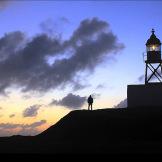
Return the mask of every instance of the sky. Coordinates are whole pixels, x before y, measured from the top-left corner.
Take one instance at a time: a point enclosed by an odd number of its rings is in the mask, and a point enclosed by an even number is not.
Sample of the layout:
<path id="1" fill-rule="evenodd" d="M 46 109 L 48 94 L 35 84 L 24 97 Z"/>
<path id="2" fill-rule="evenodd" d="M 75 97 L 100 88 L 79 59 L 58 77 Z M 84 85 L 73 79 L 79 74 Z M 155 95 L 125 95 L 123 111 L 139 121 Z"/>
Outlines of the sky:
<path id="1" fill-rule="evenodd" d="M 25 135 L 36 135 L 54 124 L 64 116 L 73 110 L 82 109 L 87 109 L 86 99 L 91 93 L 94 98 L 94 109 L 111 108 L 120 103 L 123 103 L 127 97 L 127 85 L 132 84 L 143 84 L 145 81 L 140 79 L 144 72 L 145 65 L 143 61 L 143 54 L 146 48 L 145 43 L 150 36 L 152 28 L 154 28 L 156 36 L 162 40 L 162 9 L 162 1 L 79 1 L 51 1 L 13 0 L 9 1 L 5 0 L 0 0 L 0 7 L 0 79 L 0 136 Z"/>

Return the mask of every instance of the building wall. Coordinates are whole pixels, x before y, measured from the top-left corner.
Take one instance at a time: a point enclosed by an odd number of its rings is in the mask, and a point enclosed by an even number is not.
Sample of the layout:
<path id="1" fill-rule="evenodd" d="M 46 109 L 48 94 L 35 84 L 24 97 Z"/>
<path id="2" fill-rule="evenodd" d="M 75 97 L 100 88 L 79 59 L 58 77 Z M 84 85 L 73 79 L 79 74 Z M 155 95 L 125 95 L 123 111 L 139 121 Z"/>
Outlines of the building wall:
<path id="1" fill-rule="evenodd" d="M 127 90 L 128 107 L 137 107 L 154 106 L 161 106 L 162 108 L 162 84 L 156 83 L 150 83 L 152 84 L 144 85 L 128 85 Z"/>

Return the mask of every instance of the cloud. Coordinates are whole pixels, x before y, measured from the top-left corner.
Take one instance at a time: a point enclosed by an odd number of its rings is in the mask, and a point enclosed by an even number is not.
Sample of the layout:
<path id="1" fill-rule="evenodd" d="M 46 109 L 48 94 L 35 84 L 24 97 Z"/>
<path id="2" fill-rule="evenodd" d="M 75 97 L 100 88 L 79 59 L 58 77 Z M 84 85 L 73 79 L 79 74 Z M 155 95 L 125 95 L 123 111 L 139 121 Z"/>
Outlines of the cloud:
<path id="1" fill-rule="evenodd" d="M 41 133 L 38 129 L 34 128 L 22 128 L 19 132 L 18 130 L 18 134 L 24 136 L 34 136 L 39 134 L 40 133 Z"/>
<path id="2" fill-rule="evenodd" d="M 97 99 L 102 95 L 98 93 L 93 93 L 91 96 L 95 99 Z"/>
<path id="3" fill-rule="evenodd" d="M 40 126 L 41 126 L 46 123 L 46 120 L 40 120 L 42 121 L 35 122 L 31 124 L 19 124 L 5 123 L 1 123 L 0 126 L 0 136 L 9 136 L 17 134 L 22 135 L 26 135 L 24 136 L 31 135 L 35 135 L 41 132 L 36 128 Z M 17 129 L 18 129 L 15 133 L 13 130 Z"/>
<path id="4" fill-rule="evenodd" d="M 23 112 L 23 117 L 34 117 L 38 115 L 38 110 L 40 109 L 41 105 L 32 105 L 34 106 L 30 106 L 30 107 L 25 109 Z"/>
<path id="5" fill-rule="evenodd" d="M 10 1 L 8 0 L 0 0 L 0 10 L 6 7 Z"/>
<path id="6" fill-rule="evenodd" d="M 71 22 L 65 17 L 60 17 L 55 20 L 51 18 L 49 18 L 44 21 L 40 23 L 40 29 L 45 33 L 51 36 L 59 37 L 61 36 L 60 29 L 64 29 L 62 28 L 65 24 L 69 24 Z"/>
<path id="7" fill-rule="evenodd" d="M 82 84 L 79 82 L 72 82 L 74 83 L 73 86 L 73 91 L 76 91 L 81 90 L 87 87 L 90 87 L 92 85 L 88 84 Z"/>
<path id="8" fill-rule="evenodd" d="M 12 114 L 8 117 L 12 118 L 15 117 L 15 114 Z"/>
<path id="9" fill-rule="evenodd" d="M 27 127 L 28 128 L 35 128 L 40 126 L 46 123 L 46 120 L 40 120 L 42 121 L 35 122 L 29 125 L 26 125 L 25 128 Z"/>
<path id="10" fill-rule="evenodd" d="M 63 16 L 59 18 L 62 23 L 69 24 L 70 22 L 71 21 L 67 18 Z"/>
<path id="11" fill-rule="evenodd" d="M 22 47 L 25 40 L 25 34 L 19 31 L 15 31 L 15 32 L 8 33 L 3 36 L 5 37 L 0 38 L 0 55 L 1 57 L 0 62 L 2 62 L 7 59 L 12 55 L 16 54 L 19 50 L 21 46 Z"/>
<path id="12" fill-rule="evenodd" d="M 29 95 L 23 95 L 23 97 L 22 95 L 23 99 L 27 100 L 31 98 L 33 96 Z"/>
<path id="13" fill-rule="evenodd" d="M 120 102 L 120 103 L 113 107 L 116 108 L 127 108 L 127 99 L 124 99 L 124 100 Z"/>
<path id="14" fill-rule="evenodd" d="M 20 124 L 15 124 L 5 123 L 1 123 L 0 125 L 0 129 L 14 129 L 18 127 L 19 127 L 23 126 Z"/>
<path id="15" fill-rule="evenodd" d="M 74 109 L 81 108 L 84 104 L 86 100 L 86 97 L 82 97 L 78 95 L 75 95 L 71 93 L 69 93 L 69 94 L 60 100 L 55 100 L 55 99 L 49 104 L 52 105 L 57 105 L 66 107 L 70 109 Z"/>
<path id="16" fill-rule="evenodd" d="M 50 35 L 55 35 L 56 37 L 57 31 L 56 33 L 57 28 L 56 30 L 57 26 L 57 25 L 53 19 L 50 18 L 40 23 L 40 27 L 43 32 Z"/>
<path id="17" fill-rule="evenodd" d="M 105 87 L 106 86 L 102 84 L 98 84 L 100 85 L 97 85 L 96 89 L 104 89 Z"/>
<path id="18" fill-rule="evenodd" d="M 138 81 L 141 82 L 143 82 L 145 79 L 145 75 L 140 75 L 142 76 L 138 77 Z"/>
<path id="19" fill-rule="evenodd" d="M 86 41 L 88 37 L 89 40 L 93 38 L 99 34 L 103 33 L 108 27 L 109 29 L 109 24 L 107 22 L 100 20 L 96 19 L 98 18 L 94 18 L 92 19 L 86 19 L 81 22 L 79 26 L 74 32 L 72 37 L 71 40 L 71 42 L 72 40 L 75 44 L 77 40 L 82 40 L 80 41 L 84 40 Z"/>
<path id="20" fill-rule="evenodd" d="M 80 88 L 81 83 L 76 81 L 80 78 L 80 80 L 84 80 L 84 76 L 79 74 L 88 73 L 93 74 L 93 72 L 99 64 L 105 61 L 106 56 L 112 57 L 119 52 L 124 48 L 123 44 L 119 43 L 117 37 L 110 31 L 110 27 L 108 23 L 97 18 L 90 19 L 86 19 L 82 21 L 77 29 L 73 33 L 71 37 L 67 40 L 63 40 L 58 37 L 52 37 L 47 34 L 41 34 L 37 35 L 30 39 L 27 38 L 24 33 L 20 32 L 21 31 L 9 33 L 0 39 L 0 55 L 2 59 L 0 61 L 0 93 L 5 94 L 7 88 L 17 85 L 16 86 L 22 89 L 22 92 L 30 92 L 35 91 L 44 93 L 52 89 L 70 86 L 76 88 Z M 52 58 L 54 61 L 49 64 Z"/>
<path id="21" fill-rule="evenodd" d="M 138 81 L 141 82 L 145 82 L 145 75 L 140 75 L 142 76 L 138 77 Z M 159 81 L 156 76 L 154 75 L 153 75 L 150 80 L 149 82 L 157 80 L 155 81 Z M 151 74 L 148 74 L 148 78 L 150 78 Z M 159 69 L 158 73 L 161 74 L 160 70 Z M 159 75 L 155 74 L 159 77 L 158 78 L 160 78 Z"/>
<path id="22" fill-rule="evenodd" d="M 147 77 L 148 75 L 147 79 L 148 78 L 152 77 L 151 78 L 149 82 L 154 81 L 158 81 L 159 83 L 159 81 L 156 76 L 158 76 L 159 80 L 160 78 L 160 77 L 157 73 L 151 77 L 151 76 L 153 73 L 148 67 Z M 138 77 L 138 81 L 141 82 L 145 82 L 145 76 L 143 73 L 142 75 Z M 157 71 L 160 75 L 161 74 L 161 70 L 159 67 Z M 150 67 L 153 71 L 154 71 L 154 69 Z M 158 67 L 154 67 L 155 69 Z"/>

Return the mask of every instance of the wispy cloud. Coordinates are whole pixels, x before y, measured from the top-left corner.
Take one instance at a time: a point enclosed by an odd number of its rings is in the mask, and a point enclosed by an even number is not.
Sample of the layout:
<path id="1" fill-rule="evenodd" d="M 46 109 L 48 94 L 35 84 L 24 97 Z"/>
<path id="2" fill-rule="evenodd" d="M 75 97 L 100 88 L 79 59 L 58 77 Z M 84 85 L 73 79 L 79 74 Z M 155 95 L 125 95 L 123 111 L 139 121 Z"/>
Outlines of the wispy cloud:
<path id="1" fill-rule="evenodd" d="M 46 122 L 46 120 L 40 120 L 42 121 L 35 122 L 31 124 L 21 124 L 5 123 L 1 123 L 0 126 L 0 136 L 10 136 L 16 134 L 28 136 L 26 135 L 35 135 L 41 132 L 39 131 L 41 130 L 36 129 L 40 126 L 44 125 Z M 18 128 L 20 129 L 15 132 L 12 130 L 18 129 Z"/>

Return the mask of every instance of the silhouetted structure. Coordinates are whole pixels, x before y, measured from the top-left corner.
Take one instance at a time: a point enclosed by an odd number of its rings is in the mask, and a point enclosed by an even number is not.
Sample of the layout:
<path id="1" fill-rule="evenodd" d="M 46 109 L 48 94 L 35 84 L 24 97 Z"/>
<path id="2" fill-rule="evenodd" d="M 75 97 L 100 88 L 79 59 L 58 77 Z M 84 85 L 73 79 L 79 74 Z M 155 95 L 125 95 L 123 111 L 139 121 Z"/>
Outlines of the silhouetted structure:
<path id="1" fill-rule="evenodd" d="M 139 85 L 128 85 L 127 91 L 127 95 L 128 107 L 146 107 L 150 106 L 154 107 L 154 106 L 158 107 L 162 107 L 162 97 L 161 99 L 162 93 L 162 68 L 161 49 L 161 43 L 159 39 L 155 36 L 155 32 L 153 28 L 152 30 L 152 33 L 149 39 L 147 40 L 146 45 L 146 51 L 147 53 L 145 62 L 146 66 L 145 73 L 145 84 Z M 151 71 L 150 72 L 150 73 L 147 72 Z M 154 78 L 154 83 L 153 81 Z"/>
<path id="2" fill-rule="evenodd" d="M 92 110 L 93 100 L 92 96 L 90 95 L 87 101 L 88 103 L 88 110 Z"/>
<path id="3" fill-rule="evenodd" d="M 161 43 L 159 39 L 158 39 L 154 33 L 155 33 L 154 29 L 152 29 L 152 34 L 148 40 L 147 40 L 146 44 L 147 58 L 145 62 L 146 64 L 145 80 L 145 84 L 151 83 L 150 82 L 153 77 L 157 78 L 160 83 L 162 82 L 162 67 L 161 50 Z M 151 72 L 150 76 L 149 74 L 148 76 L 148 70 L 152 71 Z M 157 66 L 155 69 L 154 65 L 158 65 Z"/>

